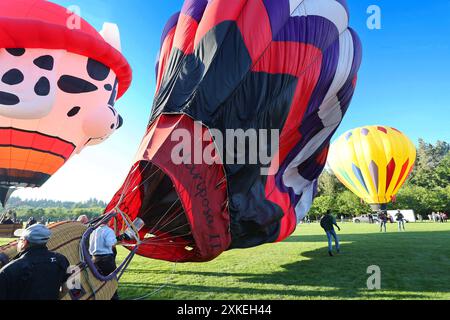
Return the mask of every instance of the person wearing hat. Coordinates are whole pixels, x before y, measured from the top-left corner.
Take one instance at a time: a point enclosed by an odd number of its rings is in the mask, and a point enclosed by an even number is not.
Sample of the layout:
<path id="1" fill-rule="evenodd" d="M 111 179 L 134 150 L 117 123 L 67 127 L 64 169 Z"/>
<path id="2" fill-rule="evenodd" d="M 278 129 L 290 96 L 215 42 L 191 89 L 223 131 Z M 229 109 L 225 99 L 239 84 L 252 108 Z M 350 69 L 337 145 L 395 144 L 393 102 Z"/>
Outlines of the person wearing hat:
<path id="1" fill-rule="evenodd" d="M 79 222 L 83 224 L 88 224 L 89 222 L 89 217 L 88 219 L 87 215 L 81 215 L 77 218 L 77 222 Z"/>
<path id="2" fill-rule="evenodd" d="M 62 289 L 69 276 L 68 271 L 70 264 L 66 257 L 58 253 L 49 251 L 46 245 L 51 235 L 51 231 L 45 226 L 41 224 L 36 224 L 26 229 L 16 230 L 15 236 L 19 237 L 17 245 L 18 255 L 15 259 L 0 270 L 0 300 L 57 300 L 62 293 Z"/>

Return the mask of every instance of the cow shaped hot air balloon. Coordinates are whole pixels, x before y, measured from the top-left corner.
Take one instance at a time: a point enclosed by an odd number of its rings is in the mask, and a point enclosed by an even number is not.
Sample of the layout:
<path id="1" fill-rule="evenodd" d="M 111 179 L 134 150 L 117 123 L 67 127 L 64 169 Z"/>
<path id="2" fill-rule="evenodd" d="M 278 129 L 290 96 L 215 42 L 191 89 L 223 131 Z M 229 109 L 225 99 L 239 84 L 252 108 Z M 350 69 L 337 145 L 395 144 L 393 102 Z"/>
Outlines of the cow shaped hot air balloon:
<path id="1" fill-rule="evenodd" d="M 251 247 L 282 240 L 292 234 L 297 224 L 308 211 L 314 198 L 317 179 L 324 167 L 330 139 L 339 125 L 351 101 L 362 56 L 360 42 L 355 32 L 349 28 L 349 13 L 345 0 L 212 0 L 186 0 L 180 13 L 172 16 L 164 29 L 156 72 L 157 84 L 150 123 L 128 177 L 107 208 L 106 212 L 121 212 L 113 224 L 119 234 L 136 218 L 145 223 L 139 232 L 137 253 L 147 257 L 172 261 L 209 261 L 227 249 Z M 204 139 L 192 140 L 192 146 L 205 151 L 215 150 L 218 158 L 225 159 L 213 131 L 225 134 L 226 130 L 279 130 L 279 148 L 272 150 L 273 159 L 269 167 L 270 175 L 261 174 L 263 163 L 195 162 L 174 163 L 171 155 L 179 142 L 173 132 L 193 133 L 199 126 Z M 271 145 L 259 145 L 259 149 L 271 149 Z M 185 157 L 192 160 L 188 152 Z"/>
<path id="2" fill-rule="evenodd" d="M 344 185 L 367 203 L 372 205 L 374 210 L 385 210 L 388 203 L 392 201 L 412 170 L 416 159 L 416 148 L 409 138 L 397 129 L 385 126 L 366 126 L 348 131 L 336 140 L 331 147 L 328 163 L 337 177 Z"/>
<path id="3" fill-rule="evenodd" d="M 120 40 L 119 31 L 116 25 L 106 23 L 100 34 L 84 20 L 62 7 L 47 1 L 39 0 L 1 0 L 0 5 L 0 199 L 3 205 L 14 189 L 21 187 L 39 187 L 51 177 L 71 156 L 80 152 L 85 146 L 97 144 L 108 138 L 122 123 L 122 119 L 114 108 L 115 101 L 124 94 L 131 82 L 131 69 L 120 51 Z M 69 17 L 79 19 L 79 27 L 73 29 L 68 26 Z"/>

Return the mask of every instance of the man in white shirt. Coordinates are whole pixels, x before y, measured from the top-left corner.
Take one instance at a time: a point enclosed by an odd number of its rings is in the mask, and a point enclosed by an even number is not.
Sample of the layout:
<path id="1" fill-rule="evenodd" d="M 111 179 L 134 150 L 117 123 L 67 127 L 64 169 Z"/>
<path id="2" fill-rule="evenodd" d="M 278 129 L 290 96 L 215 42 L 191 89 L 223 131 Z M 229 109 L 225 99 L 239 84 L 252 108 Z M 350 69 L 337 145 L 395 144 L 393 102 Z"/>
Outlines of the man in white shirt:
<path id="1" fill-rule="evenodd" d="M 116 270 L 117 266 L 115 261 L 116 253 L 116 249 L 117 239 L 114 231 L 105 224 L 103 224 L 93 231 L 93 232 L 90 236 L 89 247 L 89 251 L 98 270 L 103 276 L 107 276 Z M 117 292 L 113 296 L 112 300 L 119 300 Z"/>

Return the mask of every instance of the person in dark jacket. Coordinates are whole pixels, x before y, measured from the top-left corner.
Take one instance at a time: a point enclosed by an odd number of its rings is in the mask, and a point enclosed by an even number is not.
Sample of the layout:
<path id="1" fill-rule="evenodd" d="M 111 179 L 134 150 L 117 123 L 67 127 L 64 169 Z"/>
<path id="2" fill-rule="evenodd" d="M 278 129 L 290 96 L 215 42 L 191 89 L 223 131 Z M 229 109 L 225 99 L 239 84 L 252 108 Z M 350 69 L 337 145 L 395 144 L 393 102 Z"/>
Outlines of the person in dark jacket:
<path id="1" fill-rule="evenodd" d="M 0 300 L 58 300 L 64 293 L 65 283 L 70 276 L 68 269 L 70 264 L 66 257 L 60 254 L 49 251 L 46 245 L 51 235 L 51 231 L 43 225 L 39 224 L 35 224 L 29 228 L 15 231 L 15 235 L 19 237 L 17 248 L 19 253 L 15 259 L 0 270 Z"/>
<path id="2" fill-rule="evenodd" d="M 329 209 L 325 215 L 324 215 L 320 221 L 320 223 L 321 227 L 325 230 L 328 240 L 328 252 L 330 256 L 333 256 L 332 251 L 332 238 L 334 238 L 335 242 L 336 249 L 339 254 L 340 250 L 340 246 L 338 237 L 334 229 L 334 226 L 336 226 L 340 232 L 341 228 L 337 225 L 335 218 L 331 215 L 331 213 Z"/>
<path id="3" fill-rule="evenodd" d="M 398 222 L 398 230 L 401 231 L 405 231 L 405 225 L 404 216 L 399 209 L 396 214 L 395 213 L 397 224 Z"/>
<path id="4" fill-rule="evenodd" d="M 380 225 L 380 232 L 384 231 L 383 230 L 383 228 L 385 233 L 386 231 L 386 226 L 388 218 L 386 213 L 383 211 L 381 211 L 379 215 Z"/>
<path id="5" fill-rule="evenodd" d="M 37 222 L 34 217 L 30 217 L 27 222 L 26 224 L 26 228 L 28 228 L 37 223 Z"/>

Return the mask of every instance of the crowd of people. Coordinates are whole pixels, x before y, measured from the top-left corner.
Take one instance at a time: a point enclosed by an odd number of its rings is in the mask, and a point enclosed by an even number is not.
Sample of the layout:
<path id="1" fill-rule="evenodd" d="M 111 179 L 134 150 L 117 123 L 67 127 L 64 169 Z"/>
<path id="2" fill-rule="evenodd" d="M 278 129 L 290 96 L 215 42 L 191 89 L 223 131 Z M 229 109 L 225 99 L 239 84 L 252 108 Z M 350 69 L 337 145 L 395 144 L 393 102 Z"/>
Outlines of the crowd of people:
<path id="1" fill-rule="evenodd" d="M 446 223 L 448 219 L 448 217 L 446 213 L 442 212 L 432 212 L 432 213 L 428 215 L 429 220 L 438 223 Z"/>
<path id="2" fill-rule="evenodd" d="M 388 232 L 386 227 L 388 222 L 392 223 L 397 222 L 398 230 L 401 232 L 406 231 L 405 224 L 407 222 L 401 210 L 399 210 L 393 215 L 389 214 L 386 210 L 381 210 L 376 214 L 369 213 L 367 217 L 370 224 L 378 223 L 380 232 Z M 334 228 L 335 225 L 340 232 L 340 228 L 336 222 L 336 218 L 332 215 L 329 209 L 327 213 L 320 217 L 319 221 L 326 234 L 328 242 L 328 252 L 330 256 L 333 256 L 333 248 L 332 244 L 334 238 L 336 251 L 338 254 L 340 250 L 339 238 Z M 439 223 L 446 223 L 448 219 L 447 214 L 442 212 L 434 212 L 428 215 L 429 221 Z M 303 220 L 304 223 L 311 223 L 310 217 L 306 216 Z M 424 218 L 420 215 L 417 215 L 417 221 L 422 222 Z M 341 214 L 340 219 L 341 223 L 344 223 L 345 219 Z"/>

